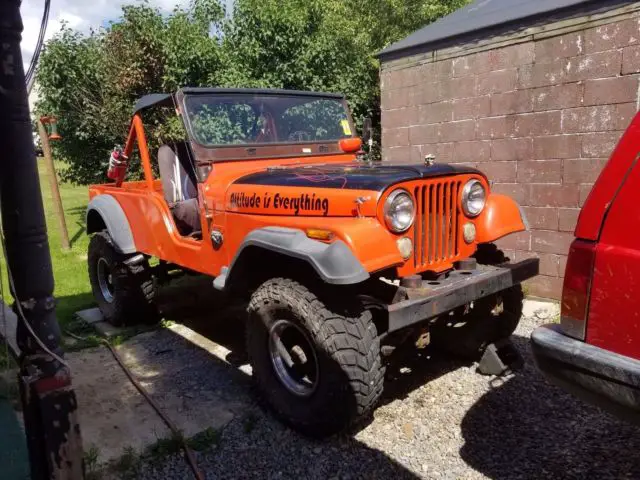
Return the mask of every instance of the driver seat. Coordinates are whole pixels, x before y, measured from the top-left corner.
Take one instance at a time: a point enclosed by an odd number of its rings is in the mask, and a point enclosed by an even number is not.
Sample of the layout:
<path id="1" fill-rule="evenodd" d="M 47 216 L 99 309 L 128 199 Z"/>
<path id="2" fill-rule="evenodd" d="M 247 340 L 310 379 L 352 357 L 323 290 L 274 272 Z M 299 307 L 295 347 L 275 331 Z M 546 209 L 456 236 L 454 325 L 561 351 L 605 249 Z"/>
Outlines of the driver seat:
<path id="1" fill-rule="evenodd" d="M 164 196 L 174 218 L 176 226 L 182 236 L 196 236 L 201 233 L 201 228 L 195 177 L 195 170 L 190 162 L 190 159 L 185 142 L 178 142 L 172 145 L 166 144 L 161 146 L 158 151 L 158 163 Z"/>

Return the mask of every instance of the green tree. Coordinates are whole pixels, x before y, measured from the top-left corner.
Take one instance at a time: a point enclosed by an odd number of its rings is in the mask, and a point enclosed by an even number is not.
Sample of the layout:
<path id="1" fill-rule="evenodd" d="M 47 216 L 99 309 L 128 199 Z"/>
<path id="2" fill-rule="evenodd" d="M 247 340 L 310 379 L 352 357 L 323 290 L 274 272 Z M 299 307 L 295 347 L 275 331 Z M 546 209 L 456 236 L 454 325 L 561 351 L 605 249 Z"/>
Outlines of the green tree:
<path id="1" fill-rule="evenodd" d="M 56 147 L 57 155 L 68 160 L 70 166 L 63 178 L 80 183 L 89 183 L 103 180 L 109 151 L 116 143 L 122 143 L 128 128 L 132 106 L 141 95 L 152 92 L 171 92 L 182 86 L 268 87 L 339 92 L 346 94 L 358 125 L 364 116 L 371 116 L 377 128 L 380 114 L 379 64 L 374 55 L 384 47 L 465 4 L 464 0 L 235 0 L 232 15 L 225 17 L 223 8 L 218 0 L 195 0 L 186 8 L 178 8 L 166 17 L 146 3 L 123 7 L 122 18 L 97 32 L 84 36 L 66 27 L 47 44 L 42 56 L 38 74 L 41 98 L 40 111 L 58 115 L 64 138 Z M 149 127 L 149 136 L 155 143 L 164 131 L 160 117 L 144 118 Z"/>
<path id="2" fill-rule="evenodd" d="M 174 91 L 181 85 L 216 85 L 221 67 L 220 41 L 210 35 L 211 28 L 220 27 L 225 12 L 217 0 L 194 0 L 188 8 L 174 10 L 168 17 L 145 3 L 123 7 L 122 18 L 99 31 L 84 35 L 63 26 L 62 30 L 47 43 L 40 62 L 37 76 L 40 99 L 37 108 L 39 112 L 57 115 L 63 139 L 55 144 L 56 156 L 68 160 L 69 168 L 63 171 L 63 179 L 82 184 L 104 181 L 109 153 L 114 145 L 123 143 L 127 135 L 133 106 L 138 98 L 146 93 Z M 151 127 L 148 136 L 153 143 L 158 143 L 160 134 L 164 132 L 159 118 L 153 116 L 144 120 Z M 138 164 L 132 161 L 133 173 L 139 173 Z"/>
<path id="3" fill-rule="evenodd" d="M 228 85 L 257 85 L 269 87 L 318 90 L 344 93 L 348 98 L 357 126 L 366 115 L 372 117 L 376 135 L 379 139 L 380 112 L 379 63 L 375 54 L 387 46 L 429 23 L 465 5 L 469 0 L 292 0 L 284 2 L 277 0 L 236 0 L 233 17 L 226 23 L 224 30 L 223 51 L 226 56 L 226 67 L 221 79 Z"/>
<path id="4" fill-rule="evenodd" d="M 409 34 L 442 17 L 468 4 L 472 0 L 380 0 L 373 2 L 365 0 L 350 0 L 347 7 L 358 12 L 357 22 L 368 32 L 370 52 L 376 52 L 405 37 Z"/>
<path id="5" fill-rule="evenodd" d="M 269 87 L 342 92 L 347 96 L 356 116 L 375 113 L 378 94 L 378 66 L 372 56 L 364 26 L 358 25 L 345 2 L 337 0 L 290 0 L 286 2 L 275 0 L 237 0 L 234 6 L 234 16 L 225 24 L 223 44 L 227 66 L 222 78 L 225 85 L 256 85 Z"/>

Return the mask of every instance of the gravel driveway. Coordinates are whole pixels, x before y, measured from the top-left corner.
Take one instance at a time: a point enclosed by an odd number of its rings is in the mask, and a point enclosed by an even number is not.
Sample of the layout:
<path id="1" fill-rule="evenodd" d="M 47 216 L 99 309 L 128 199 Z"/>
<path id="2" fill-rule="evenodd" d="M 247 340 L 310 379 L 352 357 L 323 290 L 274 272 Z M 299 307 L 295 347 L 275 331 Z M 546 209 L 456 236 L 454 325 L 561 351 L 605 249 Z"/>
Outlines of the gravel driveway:
<path id="1" fill-rule="evenodd" d="M 495 479 L 590 478 L 603 479 L 640 478 L 640 437 L 638 429 L 584 404 L 545 382 L 535 368 L 527 340 L 535 326 L 549 322 L 550 312 L 534 313 L 530 307 L 513 339 L 525 359 L 525 367 L 510 377 L 498 379 L 477 375 L 474 366 L 432 356 L 412 354 L 408 358 L 396 359 L 389 372 L 382 404 L 376 411 L 373 420 L 350 434 L 320 442 L 311 441 L 284 427 L 255 402 L 249 377 L 245 374 L 238 381 L 237 370 L 233 371 L 238 394 L 249 407 L 226 427 L 217 446 L 196 455 L 199 466 L 208 479 L 250 478 L 377 479 L 416 478 L 470 479 L 487 478 Z M 160 464 L 144 463 L 137 477 L 145 479 L 186 479 L 192 476 L 181 455 L 173 455 Z M 242 358 L 241 339 L 222 333 L 225 343 L 236 347 L 233 353 Z"/>

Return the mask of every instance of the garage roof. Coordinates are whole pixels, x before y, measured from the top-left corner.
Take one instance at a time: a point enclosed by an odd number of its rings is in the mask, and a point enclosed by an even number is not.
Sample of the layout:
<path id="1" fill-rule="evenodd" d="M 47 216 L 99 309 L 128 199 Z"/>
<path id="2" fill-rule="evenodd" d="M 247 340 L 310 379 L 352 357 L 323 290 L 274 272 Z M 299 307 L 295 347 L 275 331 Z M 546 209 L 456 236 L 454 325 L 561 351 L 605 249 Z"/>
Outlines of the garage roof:
<path id="1" fill-rule="evenodd" d="M 547 17 L 556 12 L 571 14 L 577 11 L 587 11 L 591 13 L 595 9 L 610 9 L 622 4 L 634 2 L 627 0 L 611 0 L 605 1 L 599 0 L 475 0 L 474 2 L 430 24 L 378 53 L 379 57 L 383 60 L 402 57 L 425 51 L 432 50 L 439 44 L 449 42 L 456 38 L 484 30 L 536 17 Z"/>

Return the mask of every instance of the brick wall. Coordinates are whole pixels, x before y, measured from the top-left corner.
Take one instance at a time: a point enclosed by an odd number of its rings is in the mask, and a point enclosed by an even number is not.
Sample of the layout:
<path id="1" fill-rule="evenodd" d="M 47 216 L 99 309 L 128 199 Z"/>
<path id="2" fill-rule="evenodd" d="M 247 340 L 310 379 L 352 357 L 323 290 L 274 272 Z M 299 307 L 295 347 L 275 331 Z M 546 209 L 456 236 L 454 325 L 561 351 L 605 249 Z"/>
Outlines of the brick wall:
<path id="1" fill-rule="evenodd" d="M 539 39 L 532 35 L 529 41 L 429 63 L 410 62 L 383 64 L 381 76 L 382 102 L 382 142 L 384 159 L 421 161 L 425 154 L 434 153 L 439 162 L 470 164 L 485 172 L 493 183 L 493 191 L 510 195 L 523 206 L 532 230 L 506 237 L 498 243 L 515 261 L 536 255 L 540 258 L 541 276 L 531 281 L 529 287 L 531 294 L 558 299 L 561 292 L 566 256 L 579 211 L 600 171 L 624 130 L 637 111 L 640 67 L 640 18 L 631 13 L 608 24 L 583 28 L 556 36 Z"/>

